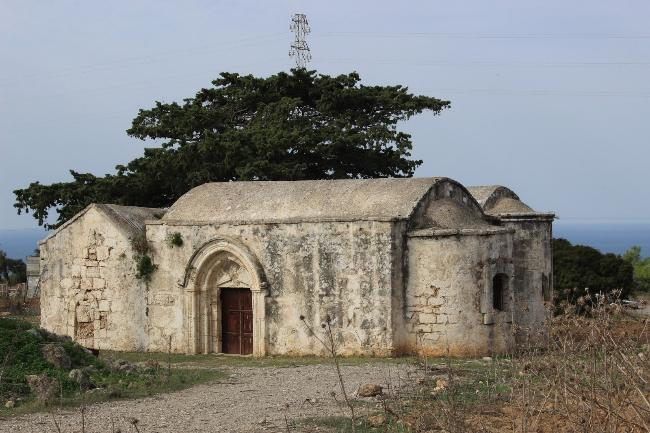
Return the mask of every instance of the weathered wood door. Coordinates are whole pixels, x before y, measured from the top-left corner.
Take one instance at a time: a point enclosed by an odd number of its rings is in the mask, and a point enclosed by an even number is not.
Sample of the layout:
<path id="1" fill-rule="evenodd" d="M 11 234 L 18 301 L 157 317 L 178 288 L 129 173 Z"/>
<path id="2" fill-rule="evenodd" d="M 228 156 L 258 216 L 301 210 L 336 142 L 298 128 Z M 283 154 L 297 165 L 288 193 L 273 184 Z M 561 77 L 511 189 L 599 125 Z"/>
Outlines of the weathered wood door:
<path id="1" fill-rule="evenodd" d="M 221 288 L 221 295 L 222 327 L 222 353 L 239 354 L 245 355 L 252 354 L 253 342 L 253 326 L 252 295 L 250 289 L 236 288 Z"/>

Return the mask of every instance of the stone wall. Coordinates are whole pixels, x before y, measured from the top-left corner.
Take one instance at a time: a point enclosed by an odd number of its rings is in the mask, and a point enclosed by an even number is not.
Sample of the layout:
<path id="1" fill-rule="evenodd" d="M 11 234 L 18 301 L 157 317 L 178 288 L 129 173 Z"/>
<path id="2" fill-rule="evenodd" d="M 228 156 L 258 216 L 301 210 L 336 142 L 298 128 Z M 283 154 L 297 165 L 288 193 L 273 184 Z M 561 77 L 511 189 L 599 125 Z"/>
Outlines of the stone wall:
<path id="1" fill-rule="evenodd" d="M 484 230 L 467 230 L 451 235 L 441 231 L 430 230 L 411 233 L 408 240 L 408 277 L 404 309 L 406 327 L 400 337 L 402 351 L 423 353 L 434 356 L 474 356 L 504 352 L 512 347 L 511 329 L 512 311 L 510 307 L 496 312 L 492 304 L 492 279 L 498 273 L 504 273 L 511 277 L 515 274 L 512 262 L 512 232 L 505 229 L 492 228 Z M 511 299 L 512 292 L 509 288 L 507 297 Z"/>
<path id="2" fill-rule="evenodd" d="M 186 352 L 188 347 L 188 327 L 193 326 L 184 322 L 190 306 L 183 300 L 185 289 L 179 284 L 185 278 L 186 264 L 190 263 L 194 252 L 215 238 L 234 239 L 246 247 L 259 262 L 266 280 L 264 349 L 266 354 L 324 354 L 322 346 L 309 332 L 299 318 L 302 314 L 320 337 L 324 335 L 320 326 L 328 314 L 331 318 L 335 335 L 343 354 L 388 354 L 392 349 L 391 296 L 392 265 L 391 258 L 391 222 L 336 222 L 248 225 L 169 225 L 162 221 L 147 224 L 147 233 L 158 269 L 153 275 L 148 298 L 150 351 L 166 350 L 170 335 L 172 338 L 172 349 L 177 352 Z M 184 241 L 182 247 L 172 247 L 168 240 L 171 234 L 178 232 Z"/>
<path id="3" fill-rule="evenodd" d="M 518 342 L 523 343 L 537 341 L 546 334 L 544 323 L 548 318 L 550 304 L 552 300 L 552 253 L 551 249 L 552 227 L 552 220 L 544 217 L 537 218 L 531 217 L 526 219 L 503 219 L 504 225 L 515 230 L 513 247 L 515 272 L 515 315 L 514 319 L 518 329 L 516 334 Z"/>
<path id="4" fill-rule="evenodd" d="M 136 262 L 128 234 L 118 229 L 106 214 L 92 206 L 40 244 L 41 262 L 41 327 L 61 335 L 68 335 L 86 347 L 100 349 L 127 350 L 142 350 L 146 348 L 145 320 L 147 308 L 144 304 L 146 285 L 135 278 Z"/>
<path id="5" fill-rule="evenodd" d="M 26 259 L 27 290 L 26 298 L 33 298 L 39 296 L 40 269 L 40 256 L 28 256 Z"/>

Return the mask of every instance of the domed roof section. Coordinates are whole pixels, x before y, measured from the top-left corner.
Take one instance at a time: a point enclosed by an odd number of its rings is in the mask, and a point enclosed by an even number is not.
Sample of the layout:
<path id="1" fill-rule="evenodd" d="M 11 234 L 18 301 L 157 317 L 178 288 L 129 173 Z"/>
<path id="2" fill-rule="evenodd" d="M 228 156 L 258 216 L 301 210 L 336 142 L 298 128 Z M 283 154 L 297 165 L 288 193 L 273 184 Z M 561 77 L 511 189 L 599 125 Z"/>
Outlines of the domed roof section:
<path id="1" fill-rule="evenodd" d="M 255 223 L 307 221 L 376 220 L 386 221 L 401 219 L 407 219 L 425 195 L 436 183 L 445 178 L 382 178 L 377 179 L 323 180 L 299 181 L 242 181 L 209 183 L 196 187 L 180 197 L 166 213 L 162 220 L 171 221 L 189 221 L 209 223 Z"/>
<path id="2" fill-rule="evenodd" d="M 436 228 L 450 229 L 461 228 L 484 228 L 491 225 L 484 219 L 480 213 L 469 207 L 463 205 L 456 200 L 449 198 L 443 198 L 433 202 L 429 208 L 428 213 L 431 227 Z"/>
<path id="3" fill-rule="evenodd" d="M 508 197 L 504 197 L 497 200 L 491 208 L 487 210 L 488 213 L 497 215 L 502 214 L 510 214 L 527 213 L 525 214 L 535 213 L 535 211 L 527 205 L 519 200 L 512 198 Z"/>
<path id="4" fill-rule="evenodd" d="M 513 191 L 506 187 L 497 185 L 487 185 L 485 186 L 473 186 L 467 187 L 467 189 L 481 206 L 485 210 L 487 205 L 489 207 L 493 205 L 496 200 L 502 197 L 509 197 L 519 201 L 519 197 Z"/>
<path id="5" fill-rule="evenodd" d="M 538 213 L 521 201 L 519 197 L 510 189 L 506 187 L 497 185 L 490 185 L 486 186 L 473 186 L 467 188 L 481 206 L 485 213 L 492 215 L 519 214 L 531 214 Z"/>

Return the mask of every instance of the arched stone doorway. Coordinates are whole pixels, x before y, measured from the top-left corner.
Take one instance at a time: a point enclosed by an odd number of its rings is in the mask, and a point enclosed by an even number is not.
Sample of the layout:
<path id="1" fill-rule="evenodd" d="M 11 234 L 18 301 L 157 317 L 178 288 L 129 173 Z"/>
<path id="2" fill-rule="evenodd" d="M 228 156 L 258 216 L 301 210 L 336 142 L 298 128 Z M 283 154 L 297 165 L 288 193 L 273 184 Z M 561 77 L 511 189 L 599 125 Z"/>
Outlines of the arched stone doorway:
<path id="1" fill-rule="evenodd" d="M 251 354 L 255 356 L 264 356 L 266 352 L 265 298 L 266 294 L 266 285 L 260 265 L 246 247 L 231 239 L 216 239 L 202 246 L 192 257 L 186 271 L 185 279 L 181 284 L 185 289 L 187 353 L 222 353 Z"/>

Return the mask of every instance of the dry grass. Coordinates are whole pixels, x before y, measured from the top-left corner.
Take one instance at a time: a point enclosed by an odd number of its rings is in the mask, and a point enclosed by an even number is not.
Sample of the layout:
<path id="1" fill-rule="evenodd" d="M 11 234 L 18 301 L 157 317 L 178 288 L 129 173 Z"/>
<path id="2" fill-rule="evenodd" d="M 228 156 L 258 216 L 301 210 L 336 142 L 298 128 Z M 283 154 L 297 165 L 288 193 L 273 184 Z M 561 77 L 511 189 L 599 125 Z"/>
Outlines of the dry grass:
<path id="1" fill-rule="evenodd" d="M 550 333 L 542 344 L 523 348 L 516 354 L 483 362 L 483 368 L 459 368 L 452 363 L 431 364 L 431 360 L 421 362 L 423 376 L 409 388 L 409 392 L 387 398 L 376 410 L 389 414 L 387 425 L 367 430 L 381 432 L 419 432 L 442 431 L 451 433 L 480 432 L 538 433 L 575 432 L 650 432 L 650 320 L 630 317 L 617 305 L 599 305 L 590 308 L 588 317 L 566 314 L 553 318 L 549 324 Z"/>

